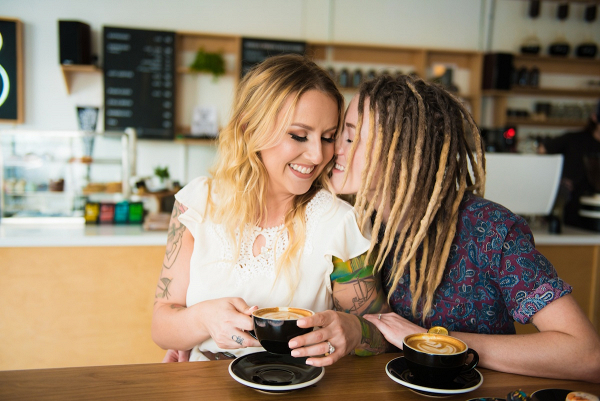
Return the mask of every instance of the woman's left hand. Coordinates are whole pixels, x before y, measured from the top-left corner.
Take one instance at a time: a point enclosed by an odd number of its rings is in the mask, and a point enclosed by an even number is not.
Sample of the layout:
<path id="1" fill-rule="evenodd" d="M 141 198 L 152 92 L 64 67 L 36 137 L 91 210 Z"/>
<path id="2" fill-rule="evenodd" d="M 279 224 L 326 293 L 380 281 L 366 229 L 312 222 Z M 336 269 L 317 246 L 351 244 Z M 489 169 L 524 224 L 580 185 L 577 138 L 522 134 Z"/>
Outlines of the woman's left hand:
<path id="1" fill-rule="evenodd" d="M 393 312 L 389 313 L 379 314 L 366 314 L 362 317 L 371 323 L 376 326 L 378 330 L 382 333 L 387 341 L 399 348 L 402 349 L 403 345 L 403 339 L 408 335 L 418 333 L 426 332 L 427 330 L 413 323 Z"/>
<path id="2" fill-rule="evenodd" d="M 361 332 L 361 325 L 356 315 L 329 310 L 322 312 L 316 313 L 312 316 L 305 318 L 299 319 L 297 323 L 300 328 L 317 327 L 318 329 L 304 335 L 293 338 L 288 344 L 292 351 L 292 356 L 297 357 L 309 357 L 305 363 L 315 366 L 327 366 L 332 364 L 355 349 L 360 343 L 362 337 Z M 330 345 L 336 350 L 330 353 Z"/>

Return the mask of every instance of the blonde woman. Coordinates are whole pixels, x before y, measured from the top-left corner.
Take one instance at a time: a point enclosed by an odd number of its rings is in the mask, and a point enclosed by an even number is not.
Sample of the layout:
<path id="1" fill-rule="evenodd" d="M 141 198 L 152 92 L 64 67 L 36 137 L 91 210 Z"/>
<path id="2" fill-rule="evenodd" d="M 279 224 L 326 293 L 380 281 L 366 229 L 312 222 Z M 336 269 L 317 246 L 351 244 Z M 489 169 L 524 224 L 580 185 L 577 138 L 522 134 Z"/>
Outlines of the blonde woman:
<path id="1" fill-rule="evenodd" d="M 252 308 L 288 305 L 310 309 L 317 312 L 332 309 L 330 274 L 333 268 L 332 254 L 344 260 L 360 255 L 368 249 L 369 243 L 359 232 L 351 206 L 334 198 L 328 190 L 328 176 L 333 164 L 334 144 L 341 122 L 343 99 L 332 80 L 324 70 L 302 57 L 287 55 L 269 58 L 249 72 L 242 80 L 236 92 L 231 120 L 219 136 L 218 159 L 212 171 L 212 178 L 198 177 L 177 193 L 169 230 L 167 249 L 156 291 L 152 328 L 153 339 L 161 348 L 181 351 L 169 351 L 165 360 L 210 360 L 238 356 L 262 350 L 259 343 L 246 332 L 253 329 L 251 316 Z M 329 342 L 327 348 L 334 351 L 336 345 Z"/>
<path id="2" fill-rule="evenodd" d="M 392 313 L 368 314 L 362 318 L 352 317 L 355 321 L 366 320 L 361 337 L 356 324 L 331 324 L 323 328 L 322 336 L 328 337 L 331 332 L 361 342 L 373 337 L 373 326 L 377 327 L 389 343 L 401 348 L 404 336 L 425 331 L 432 326 L 443 326 L 479 353 L 479 365 L 490 369 L 533 376 L 600 381 L 600 338 L 571 295 L 572 288 L 558 277 L 551 263 L 536 250 L 531 232 L 524 219 L 501 206 L 483 198 L 485 182 L 485 158 L 478 130 L 470 114 L 457 99 L 439 86 L 406 76 L 396 78 L 382 77 L 363 85 L 346 112 L 344 128 L 338 142 L 332 183 L 338 193 L 356 194 L 355 207 L 360 216 L 359 223 L 365 231 L 370 231 L 373 239 L 368 253 L 382 279 Z M 516 336 L 513 321 L 535 324 L 540 333 Z M 294 346 L 300 347 L 315 341 L 316 332 L 296 339 Z M 335 362 L 330 358 L 312 357 L 313 364 L 321 366 Z M 292 355 L 309 356 L 309 348 L 298 348 Z M 305 323 L 309 326 L 323 323 L 308 317 Z"/>

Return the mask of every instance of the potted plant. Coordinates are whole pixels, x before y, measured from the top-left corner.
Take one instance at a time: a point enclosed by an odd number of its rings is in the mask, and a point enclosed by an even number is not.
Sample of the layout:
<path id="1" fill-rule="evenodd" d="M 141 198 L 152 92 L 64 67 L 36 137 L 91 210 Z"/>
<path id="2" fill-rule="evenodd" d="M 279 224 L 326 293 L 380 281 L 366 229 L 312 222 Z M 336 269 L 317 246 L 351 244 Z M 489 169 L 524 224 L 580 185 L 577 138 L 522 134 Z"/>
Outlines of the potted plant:
<path id="1" fill-rule="evenodd" d="M 152 192 L 162 191 L 167 189 L 170 185 L 170 175 L 168 166 L 160 167 L 162 166 L 158 166 L 154 168 L 154 174 L 152 178 L 151 177 L 151 182 L 148 189 Z"/>
<path id="2" fill-rule="evenodd" d="M 191 70 L 203 72 L 208 72 L 213 74 L 214 79 L 216 79 L 221 75 L 225 74 L 225 62 L 222 54 L 218 53 L 213 53 L 205 52 L 203 48 L 200 48 L 197 53 L 194 61 L 189 67 Z"/>

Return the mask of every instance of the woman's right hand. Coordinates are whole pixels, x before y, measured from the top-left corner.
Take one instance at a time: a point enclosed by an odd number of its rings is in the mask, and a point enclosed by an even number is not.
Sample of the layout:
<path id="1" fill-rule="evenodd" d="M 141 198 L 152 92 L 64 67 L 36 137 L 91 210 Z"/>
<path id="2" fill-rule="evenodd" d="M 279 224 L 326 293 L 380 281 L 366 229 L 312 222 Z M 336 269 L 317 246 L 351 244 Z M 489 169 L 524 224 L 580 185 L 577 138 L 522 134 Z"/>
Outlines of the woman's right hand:
<path id="1" fill-rule="evenodd" d="M 418 333 L 426 332 L 427 330 L 415 324 L 393 312 L 388 313 L 378 314 L 365 314 L 363 317 L 377 327 L 377 328 L 384 336 L 387 341 L 392 344 L 401 349 L 403 348 L 403 339 L 408 335 Z"/>
<path id="2" fill-rule="evenodd" d="M 191 307 L 190 309 L 197 308 L 200 314 L 202 327 L 210 336 L 215 342 L 218 347 L 225 349 L 234 349 L 250 347 L 260 347 L 260 343 L 254 338 L 247 333 L 247 331 L 253 330 L 252 312 L 258 308 L 257 306 L 249 307 L 242 298 L 221 298 L 202 302 Z"/>

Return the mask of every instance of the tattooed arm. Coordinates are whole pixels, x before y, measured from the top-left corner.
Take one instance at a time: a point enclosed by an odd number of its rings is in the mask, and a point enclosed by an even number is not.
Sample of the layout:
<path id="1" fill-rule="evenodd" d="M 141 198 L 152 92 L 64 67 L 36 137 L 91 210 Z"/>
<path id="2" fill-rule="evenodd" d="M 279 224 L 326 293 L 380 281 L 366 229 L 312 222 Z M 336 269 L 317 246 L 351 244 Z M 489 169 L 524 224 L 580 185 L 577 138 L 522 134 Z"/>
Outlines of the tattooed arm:
<path id="1" fill-rule="evenodd" d="M 204 301 L 188 307 L 186 303 L 186 298 L 190 277 L 190 262 L 194 245 L 194 239 L 190 232 L 179 220 L 179 216 L 188 209 L 176 200 L 168 230 L 167 245 L 162 268 L 155 292 L 155 299 L 152 323 L 152 338 L 163 349 L 188 350 L 212 337 L 220 348 L 236 348 L 259 345 L 257 341 L 242 331 L 252 329 L 249 307 L 241 298 L 222 298 Z"/>
<path id="2" fill-rule="evenodd" d="M 385 352 L 389 345 L 379 330 L 371 323 L 361 316 L 368 314 L 386 313 L 390 311 L 389 305 L 385 296 L 379 275 L 373 272 L 373 265 L 366 262 L 366 253 L 355 258 L 345 262 L 333 256 L 334 269 L 331 275 L 334 306 L 336 311 L 348 313 L 356 315 L 360 323 L 361 335 L 360 344 L 351 352 L 357 355 L 364 356 L 373 355 Z"/>
<path id="3" fill-rule="evenodd" d="M 385 313 L 390 310 L 380 282 L 378 275 L 373 274 L 373 266 L 365 264 L 365 254 L 346 262 L 333 257 L 334 269 L 330 277 L 332 282 L 333 297 L 335 311 L 331 310 L 317 313 L 311 317 L 299 319 L 297 324 L 301 327 L 318 327 L 318 329 L 304 335 L 296 337 L 290 341 L 289 346 L 293 349 L 292 356 L 297 357 L 309 357 L 305 363 L 315 366 L 325 366 L 333 364 L 342 357 L 350 353 L 363 356 L 378 354 L 387 351 L 388 344 L 379 330 L 362 316 L 369 313 L 374 314 Z M 330 344 L 336 349 L 330 354 Z"/>
<path id="4" fill-rule="evenodd" d="M 177 218 L 188 209 L 176 200 L 172 213 L 168 229 L 166 250 L 158 282 L 155 291 L 155 298 L 152 325 L 152 335 L 154 340 L 160 347 L 167 348 L 187 349 L 194 345 L 178 347 L 173 345 L 181 343 L 185 344 L 191 342 L 187 339 L 189 330 L 184 329 L 192 323 L 185 317 L 186 308 L 186 293 L 189 282 L 190 260 L 193 247 L 193 238 L 184 225 Z M 206 338 L 197 338 L 201 341 Z"/>

